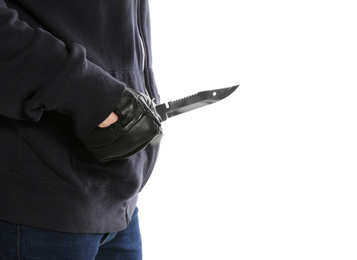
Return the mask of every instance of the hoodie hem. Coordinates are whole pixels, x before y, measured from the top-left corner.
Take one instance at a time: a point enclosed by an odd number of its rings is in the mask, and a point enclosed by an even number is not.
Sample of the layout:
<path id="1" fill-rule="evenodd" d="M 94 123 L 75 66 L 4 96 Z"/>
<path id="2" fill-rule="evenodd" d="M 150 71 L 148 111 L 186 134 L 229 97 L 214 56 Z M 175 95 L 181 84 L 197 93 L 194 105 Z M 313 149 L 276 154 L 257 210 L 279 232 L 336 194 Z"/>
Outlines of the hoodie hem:
<path id="1" fill-rule="evenodd" d="M 0 177 L 0 203 L 2 207 L 0 214 L 0 219 L 7 222 L 49 230 L 53 231 L 75 233 L 100 233 L 117 232 L 126 228 L 135 209 L 138 197 L 137 195 L 131 198 L 125 200 L 106 192 L 94 190 L 78 190 L 54 185 L 35 182 L 23 179 L 17 176 L 3 173 Z M 11 191 L 10 187 L 17 187 L 17 191 Z"/>

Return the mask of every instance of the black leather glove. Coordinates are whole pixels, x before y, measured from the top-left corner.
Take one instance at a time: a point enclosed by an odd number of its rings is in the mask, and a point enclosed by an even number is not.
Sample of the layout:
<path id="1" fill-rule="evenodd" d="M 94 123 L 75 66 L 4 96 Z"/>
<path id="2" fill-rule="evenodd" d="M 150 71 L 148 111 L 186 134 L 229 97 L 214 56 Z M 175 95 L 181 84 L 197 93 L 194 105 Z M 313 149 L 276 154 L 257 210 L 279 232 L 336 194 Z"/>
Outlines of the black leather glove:
<path id="1" fill-rule="evenodd" d="M 108 127 L 104 128 L 97 127 L 88 135 L 82 138 L 81 139 L 85 146 L 99 161 L 104 162 L 112 160 L 125 159 L 140 151 L 150 144 L 155 145 L 159 143 L 163 134 L 161 126 L 161 119 L 154 107 L 154 104 L 150 98 L 143 94 L 128 88 L 126 88 L 123 95 L 119 103 L 113 111 L 118 114 L 119 120 Z"/>

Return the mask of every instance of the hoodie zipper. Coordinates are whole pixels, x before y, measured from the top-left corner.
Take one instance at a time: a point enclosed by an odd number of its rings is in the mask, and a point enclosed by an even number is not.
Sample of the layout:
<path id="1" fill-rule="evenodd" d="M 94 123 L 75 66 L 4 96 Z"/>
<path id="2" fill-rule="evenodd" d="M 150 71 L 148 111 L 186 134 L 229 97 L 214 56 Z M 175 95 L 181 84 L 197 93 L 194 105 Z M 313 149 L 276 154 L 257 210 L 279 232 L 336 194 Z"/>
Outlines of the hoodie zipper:
<path id="1" fill-rule="evenodd" d="M 141 69 L 143 74 L 144 80 L 143 85 L 144 83 L 144 88 L 147 96 L 151 98 L 150 94 L 149 93 L 146 85 L 145 76 L 145 63 L 146 55 L 144 43 L 142 37 L 140 33 L 140 30 L 139 32 L 139 37 L 142 48 L 143 57 L 142 58 L 142 67 Z"/>
<path id="2" fill-rule="evenodd" d="M 142 50 L 142 59 L 141 70 L 143 74 L 144 80 L 144 88 L 147 96 L 151 98 L 152 98 L 150 95 L 146 85 L 145 74 L 145 70 L 146 56 L 146 52 L 145 45 L 142 34 L 142 28 L 140 27 L 141 23 L 140 11 L 141 7 L 139 1 L 137 1 L 137 24 L 138 34 Z"/>
<path id="3" fill-rule="evenodd" d="M 141 69 L 144 73 L 145 67 L 145 63 L 146 53 L 143 40 L 139 29 L 139 38 L 142 49 L 142 56 L 143 54 L 142 61 L 142 65 Z"/>

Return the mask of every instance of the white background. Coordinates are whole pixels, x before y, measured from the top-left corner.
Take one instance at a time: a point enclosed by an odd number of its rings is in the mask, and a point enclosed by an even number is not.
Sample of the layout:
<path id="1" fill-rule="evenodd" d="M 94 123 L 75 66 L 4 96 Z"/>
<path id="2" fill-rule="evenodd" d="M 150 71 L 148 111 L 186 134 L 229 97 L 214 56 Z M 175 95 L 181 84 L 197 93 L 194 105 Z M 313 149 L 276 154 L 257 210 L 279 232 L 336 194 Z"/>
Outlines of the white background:
<path id="1" fill-rule="evenodd" d="M 161 155 L 151 179 L 141 194 L 139 202 L 145 260 L 244 259 L 304 260 L 329 259 L 344 260 L 357 259 L 357 128 L 356 124 L 357 48 L 356 26 L 357 20 L 355 1 L 302 0 L 296 1 L 183 0 L 179 1 L 167 1 L 151 0 L 153 59 L 157 82 L 163 103 L 203 90 L 227 87 L 237 84 L 242 85 L 230 97 L 216 104 L 170 119 L 163 124 L 165 134 L 161 146 Z"/>

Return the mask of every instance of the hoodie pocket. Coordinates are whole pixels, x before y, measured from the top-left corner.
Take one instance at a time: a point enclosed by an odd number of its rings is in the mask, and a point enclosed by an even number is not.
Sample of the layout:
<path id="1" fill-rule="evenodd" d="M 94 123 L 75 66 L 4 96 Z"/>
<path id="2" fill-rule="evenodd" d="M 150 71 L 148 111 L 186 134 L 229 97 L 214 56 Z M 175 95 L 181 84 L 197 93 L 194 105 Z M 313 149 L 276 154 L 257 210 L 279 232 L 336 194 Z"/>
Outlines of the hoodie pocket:
<path id="1" fill-rule="evenodd" d="M 10 120 L 0 116 L 0 146 L 1 144 L 0 151 L 0 174 L 9 174 L 13 173 L 16 162 L 17 155 L 18 139 L 16 128 L 11 122 Z"/>
<path id="2" fill-rule="evenodd" d="M 20 122 L 16 124 L 19 137 L 18 144 L 18 149 L 16 161 L 16 174 L 21 177 L 34 181 L 41 182 L 48 184 L 54 184 L 79 189 L 83 189 L 83 185 L 81 180 L 73 170 L 71 166 L 71 158 L 68 152 L 59 145 L 59 142 L 50 141 L 46 139 L 36 127 L 35 124 Z"/>
<path id="3" fill-rule="evenodd" d="M 150 177 L 156 157 L 156 154 L 152 150 L 157 150 L 157 147 L 150 146 L 127 159 L 119 160 L 114 160 L 103 163 L 101 163 L 88 153 L 90 152 L 85 149 L 78 150 L 73 153 L 73 163 L 76 171 L 83 181 L 86 188 L 93 191 L 98 191 L 110 193 L 116 195 L 123 200 L 129 200 L 138 194 Z"/>

